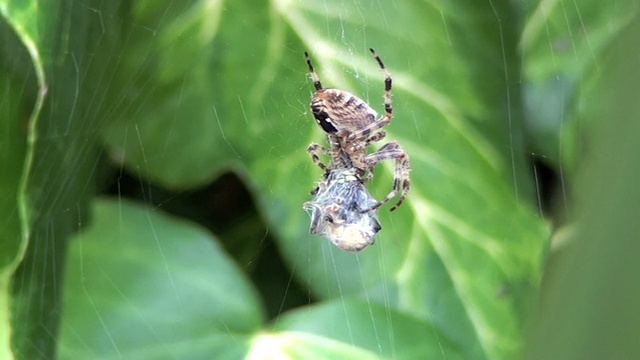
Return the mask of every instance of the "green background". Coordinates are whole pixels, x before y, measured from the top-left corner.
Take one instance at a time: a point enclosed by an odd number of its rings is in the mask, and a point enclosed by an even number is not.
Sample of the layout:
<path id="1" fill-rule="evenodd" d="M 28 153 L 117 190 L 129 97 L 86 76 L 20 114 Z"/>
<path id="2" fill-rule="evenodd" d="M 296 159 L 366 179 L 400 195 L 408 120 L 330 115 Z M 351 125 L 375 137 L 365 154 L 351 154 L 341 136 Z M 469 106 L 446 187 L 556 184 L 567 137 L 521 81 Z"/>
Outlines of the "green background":
<path id="1" fill-rule="evenodd" d="M 473 359 L 634 357 L 638 321 L 631 308 L 638 300 L 633 254 L 638 254 L 637 139 L 639 135 L 636 92 L 637 4 L 631 1 L 405 1 L 401 2 L 275 1 L 0 1 L 0 358 L 254 359 L 417 358 Z M 376 48 L 394 79 L 394 120 L 387 128 L 388 138 L 399 141 L 412 159 L 412 190 L 406 203 L 393 214 L 384 206 L 379 214 L 382 228 L 375 245 L 357 254 L 344 252 L 322 239 L 308 235 L 309 217 L 300 207 L 322 174 L 305 153 L 309 143 L 325 141 L 307 106 L 313 90 L 302 55 L 309 51 L 324 85 L 354 92 L 382 112 L 383 78 L 367 48 Z M 392 187 L 392 163 L 378 167 L 370 191 L 379 199 Z M 533 161 L 558 175 L 551 195 Z"/>

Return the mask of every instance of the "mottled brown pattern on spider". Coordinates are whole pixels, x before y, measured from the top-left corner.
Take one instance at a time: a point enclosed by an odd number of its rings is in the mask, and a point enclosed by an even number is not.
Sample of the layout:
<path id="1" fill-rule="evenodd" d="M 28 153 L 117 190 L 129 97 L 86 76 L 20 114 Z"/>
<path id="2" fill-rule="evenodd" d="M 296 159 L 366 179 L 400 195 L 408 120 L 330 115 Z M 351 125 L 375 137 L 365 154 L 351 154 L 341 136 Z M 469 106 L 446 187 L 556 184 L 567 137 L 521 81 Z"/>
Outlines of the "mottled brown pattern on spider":
<path id="1" fill-rule="evenodd" d="M 385 138 L 386 134 L 382 129 L 390 123 L 393 117 L 392 96 L 392 78 L 381 59 L 374 50 L 370 50 L 384 74 L 385 94 L 384 99 L 385 115 L 379 118 L 377 112 L 361 99 L 347 91 L 335 89 L 324 89 L 306 51 L 305 56 L 309 71 L 316 91 L 311 99 L 311 109 L 316 121 L 327 134 L 329 149 L 314 143 L 308 147 L 308 151 L 314 163 L 327 173 L 336 169 L 353 169 L 357 177 L 366 182 L 372 180 L 374 167 L 382 160 L 395 160 L 394 183 L 393 189 L 384 199 L 365 211 L 374 210 L 392 199 L 400 192 L 400 200 L 391 208 L 392 212 L 403 203 L 410 189 L 410 182 L 409 173 L 411 169 L 409 158 L 397 141 L 391 141 L 372 154 L 367 153 L 367 147 Z M 326 166 L 320 159 L 320 155 L 325 155 L 331 158 L 330 166 Z"/>

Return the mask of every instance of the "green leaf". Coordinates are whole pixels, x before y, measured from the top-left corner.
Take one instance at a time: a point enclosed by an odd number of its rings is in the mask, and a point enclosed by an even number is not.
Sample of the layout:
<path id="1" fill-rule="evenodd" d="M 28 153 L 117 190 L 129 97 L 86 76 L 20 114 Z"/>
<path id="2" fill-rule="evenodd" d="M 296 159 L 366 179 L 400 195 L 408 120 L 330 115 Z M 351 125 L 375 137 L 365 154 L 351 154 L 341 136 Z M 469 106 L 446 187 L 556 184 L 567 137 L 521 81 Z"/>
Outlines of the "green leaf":
<path id="1" fill-rule="evenodd" d="M 442 334 L 437 331 L 435 326 L 426 321 L 409 317 L 383 306 L 353 299 L 330 301 L 322 305 L 304 308 L 282 316 L 275 325 L 275 329 L 289 336 L 304 337 L 301 348 L 306 347 L 310 344 L 333 349 L 338 348 L 343 353 L 335 354 L 333 358 L 356 358 L 360 356 L 387 359 L 414 359 L 418 358 L 437 359 L 453 359 L 460 358 L 455 345 Z M 354 349 L 365 350 L 370 353 L 350 355 Z M 327 354 L 319 358 L 331 359 Z M 314 334 L 318 337 L 312 337 L 303 334 Z M 292 344 L 301 344 L 296 340 Z"/>
<path id="2" fill-rule="evenodd" d="M 382 92 L 381 74 L 363 44 L 376 48 L 394 77 L 395 119 L 388 128 L 389 138 L 399 140 L 412 159 L 412 192 L 407 203 L 394 214 L 381 211 L 383 229 L 375 246 L 358 255 L 344 253 L 320 239 L 305 240 L 304 216 L 286 212 L 272 221 L 273 225 L 294 222 L 299 226 L 285 225 L 283 249 L 302 279 L 325 299 L 354 294 L 369 298 L 431 321 L 444 333 L 469 352 L 467 357 L 513 358 L 520 348 L 523 323 L 539 280 L 547 229 L 531 209 L 533 191 L 522 151 L 519 142 L 522 127 L 518 90 L 509 81 L 518 78 L 514 24 L 509 22 L 508 9 L 468 3 L 463 9 L 414 3 L 397 8 L 389 3 L 380 9 L 368 8 L 359 13 L 347 6 L 332 17 L 323 8 L 283 6 L 280 13 L 298 33 L 311 51 L 320 75 L 328 85 L 353 91 L 375 105 Z M 291 159 L 265 172 L 264 158 L 251 168 L 261 184 L 271 182 L 269 189 L 262 189 L 263 194 L 287 194 L 290 212 L 305 199 L 297 196 L 304 189 L 291 189 L 290 182 L 314 171 L 303 151 L 294 150 Z M 328 17 L 347 30 L 343 38 L 334 38 L 306 30 L 322 27 Z M 384 196 L 391 186 L 391 168 L 386 166 L 384 173 L 379 171 L 372 191 L 378 196 Z M 366 79 L 366 91 L 361 84 L 353 86 L 348 81 L 354 74 Z M 393 21 L 393 33 L 386 33 L 382 21 Z M 366 35 L 355 30 L 367 25 Z M 313 127 L 311 117 L 308 113 L 305 120 Z"/>
<path id="3" fill-rule="evenodd" d="M 109 127 L 103 137 L 114 159 L 129 166 L 135 173 L 155 181 L 169 188 L 181 188 L 198 186 L 213 179 L 223 166 L 231 164 L 230 159 L 237 159 L 234 147 L 225 136 L 226 126 L 231 123 L 212 100 L 216 95 L 214 87 L 215 77 L 212 73 L 212 64 L 218 55 L 211 43 L 218 34 L 219 22 L 222 15 L 222 1 L 200 1 L 176 5 L 166 1 L 141 1 L 133 4 L 128 15 L 133 23 L 142 25 L 127 27 L 126 40 L 120 43 L 122 57 L 113 71 L 115 89 L 125 89 L 126 93 L 114 98 L 112 103 L 119 110 L 116 123 Z M 237 119 L 240 126 L 246 123 Z"/>
<path id="4" fill-rule="evenodd" d="M 28 109 L 30 100 L 26 93 L 17 90 L 23 88 L 33 89 L 37 85 L 21 76 L 24 72 L 19 70 L 23 64 L 28 63 L 29 53 L 20 45 L 18 37 L 14 34 L 5 22 L 0 21 L 0 51 L 0 170 L 0 202 L 0 213 L 2 217 L 0 224 L 0 358 L 11 358 L 11 353 L 9 341 L 10 327 L 9 297 L 11 278 L 24 253 L 26 242 L 22 234 L 23 226 L 18 205 L 18 193 L 20 185 L 21 169 L 26 156 L 27 144 L 25 133 L 25 123 L 17 120 L 26 119 L 27 113 L 20 109 Z M 9 57 L 7 51 L 12 51 Z"/>
<path id="5" fill-rule="evenodd" d="M 640 211 L 640 164 L 638 160 L 638 139 L 640 135 L 640 104 L 637 97 L 640 81 L 640 74 L 637 70 L 637 50 L 640 45 L 640 18 L 636 11 L 633 21 L 612 43 L 605 58 L 599 64 L 602 74 L 593 91 L 583 100 L 590 104 L 586 122 L 594 124 L 589 130 L 589 156 L 584 158 L 577 170 L 575 192 L 576 201 L 571 213 L 571 222 L 563 232 L 566 244 L 551 256 L 543 285 L 543 302 L 528 346 L 527 359 L 640 359 L 637 336 L 640 332 L 640 313 L 637 308 L 640 301 L 640 267 L 638 262 L 640 225 L 638 218 Z"/>
<path id="6" fill-rule="evenodd" d="M 248 349 L 249 335 L 260 327 L 263 315 L 254 290 L 241 272 L 206 231 L 192 224 L 164 215 L 153 209 L 121 200 L 102 200 L 96 202 L 91 215 L 93 220 L 89 227 L 72 239 L 66 273 L 65 303 L 63 323 L 58 352 L 62 358 L 182 358 L 187 359 L 210 358 L 215 354 L 229 354 L 230 358 L 237 358 Z"/>
<path id="7" fill-rule="evenodd" d="M 342 359 L 354 359 L 378 360 L 383 358 L 377 356 L 372 352 L 330 339 L 301 332 L 284 332 L 275 334 L 264 334 L 259 336 L 254 343 L 254 347 L 248 357 L 250 359 L 269 359 L 276 358 L 299 359 L 301 360 L 310 358 L 319 360 Z"/>
<path id="8" fill-rule="evenodd" d="M 100 20 L 96 15 L 112 14 L 120 5 L 116 0 L 99 8 L 87 3 L 85 7 L 62 1 L 20 1 L 2 0 L 0 4 L 2 38 L 10 40 L 2 43 L 2 75 L 4 91 L 12 91 L 12 95 L 3 98 L 3 109 L 12 109 L 1 114 L 3 127 L 10 130 L 5 138 L 9 147 L 6 160 L 11 166 L 7 198 L 15 201 L 2 242 L 9 249 L 2 263 L 3 273 L 0 306 L 8 305 L 11 315 L 10 324 L 3 321 L 0 354 L 11 352 L 17 357 L 32 359 L 52 357 L 58 328 L 62 275 L 67 249 L 67 238 L 82 225 L 88 199 L 94 195 L 100 154 L 97 140 L 100 129 L 109 118 L 103 115 L 109 110 L 98 99 L 108 92 L 108 80 L 101 81 L 110 67 L 110 54 L 122 23 L 110 16 Z"/>
<path id="9" fill-rule="evenodd" d="M 573 4 L 563 1 L 541 1 L 535 6 L 530 7 L 525 27 L 520 39 L 519 48 L 523 57 L 523 71 L 526 81 L 524 89 L 526 122 L 532 138 L 531 144 L 535 152 L 542 155 L 545 162 L 558 166 L 562 165 L 565 172 L 575 168 L 579 159 L 580 136 L 585 124 L 580 118 L 582 113 L 588 113 L 589 102 L 584 101 L 585 95 L 601 75 L 602 59 L 615 36 L 632 18 L 638 9 L 638 3 L 633 1 L 617 1 L 602 7 L 602 2 L 595 0 L 583 1 Z"/>

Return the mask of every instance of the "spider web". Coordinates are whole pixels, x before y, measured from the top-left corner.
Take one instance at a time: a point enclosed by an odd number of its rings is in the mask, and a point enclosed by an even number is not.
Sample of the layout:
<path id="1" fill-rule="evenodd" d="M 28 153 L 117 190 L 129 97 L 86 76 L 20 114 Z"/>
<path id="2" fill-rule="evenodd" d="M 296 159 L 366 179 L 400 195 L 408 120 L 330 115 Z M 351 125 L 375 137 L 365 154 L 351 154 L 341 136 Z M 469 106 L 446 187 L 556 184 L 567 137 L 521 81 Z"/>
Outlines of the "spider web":
<path id="1" fill-rule="evenodd" d="M 60 358 L 310 358 L 502 358 L 512 358 L 522 353 L 524 326 L 539 286 L 549 228 L 545 219 L 561 222 L 568 200 L 569 171 L 575 168 L 585 102 L 590 98 L 586 81 L 601 74 L 600 55 L 611 38 L 630 19 L 621 6 L 603 10 L 594 2 L 546 1 L 443 3 L 435 1 L 386 2 L 288 1 L 254 3 L 214 1 L 70 2 L 27 3 L 0 1 L 2 16 L 3 129 L 1 141 L 7 195 L 2 196 L 4 272 L 4 299 L 13 316 L 4 318 L 4 354 L 25 358 L 49 357 L 55 350 Z M 394 77 L 394 121 L 386 128 L 388 140 L 398 140 L 412 160 L 412 190 L 405 204 L 395 213 L 379 212 L 382 226 L 376 244 L 359 253 L 344 252 L 323 239 L 308 235 L 309 218 L 300 207 L 322 175 L 304 151 L 309 143 L 325 141 L 307 106 L 313 89 L 301 54 L 309 50 L 323 84 L 355 93 L 381 113 L 384 87 L 380 71 L 367 49 L 375 48 Z M 369 189 L 380 200 L 393 185 L 393 163 L 379 166 Z"/>

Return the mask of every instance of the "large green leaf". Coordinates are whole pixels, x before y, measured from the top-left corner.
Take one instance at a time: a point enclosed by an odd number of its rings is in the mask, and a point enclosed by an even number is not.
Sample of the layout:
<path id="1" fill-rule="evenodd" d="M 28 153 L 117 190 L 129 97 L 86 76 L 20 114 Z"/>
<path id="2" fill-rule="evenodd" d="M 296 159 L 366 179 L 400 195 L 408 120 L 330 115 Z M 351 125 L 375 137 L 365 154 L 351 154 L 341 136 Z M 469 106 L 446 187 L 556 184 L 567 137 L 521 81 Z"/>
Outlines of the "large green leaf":
<path id="1" fill-rule="evenodd" d="M 26 115 L 20 109 L 29 108 L 30 101 L 26 92 L 18 91 L 23 88 L 35 88 L 35 84 L 18 75 L 23 73 L 17 70 L 22 64 L 29 64 L 29 55 L 25 49 L 19 45 L 19 39 L 11 32 L 6 23 L 0 21 L 0 43 L 4 44 L 0 49 L 0 73 L 7 76 L 0 76 L 0 170 L 0 213 L 2 217 L 0 224 L 0 358 L 10 358 L 11 354 L 9 341 L 10 327 L 9 296 L 11 277 L 23 255 L 26 242 L 21 232 L 24 228 L 21 219 L 17 196 L 20 185 L 21 169 L 26 155 L 27 143 L 24 132 L 24 122 L 16 121 Z M 5 55 L 6 49 L 15 49 L 11 57 Z"/>
<path id="2" fill-rule="evenodd" d="M 238 358 L 247 351 L 249 337 L 260 327 L 263 315 L 256 295 L 244 276 L 206 231 L 186 222 L 171 218 L 152 209 L 121 200 L 97 201 L 92 214 L 93 221 L 91 226 L 72 240 L 68 262 L 65 295 L 65 315 L 59 344 L 61 357 L 70 359 L 87 358 L 160 358 L 211 359 L 214 354 L 229 354 L 230 359 Z"/>
<path id="3" fill-rule="evenodd" d="M 8 354 L 10 345 L 17 356 L 32 359 L 49 357 L 55 347 L 59 317 L 61 277 L 66 251 L 66 239 L 82 222 L 86 199 L 93 194 L 93 179 L 98 162 L 97 134 L 103 120 L 104 109 L 94 102 L 97 95 L 105 93 L 105 88 L 91 86 L 93 76 L 103 75 L 108 67 L 110 41 L 119 34 L 113 21 L 96 22 L 83 8 L 67 2 L 51 1 L 20 1 L 2 0 L 0 4 L 2 38 L 8 40 L 2 44 L 2 65 L 3 93 L 11 94 L 3 99 L 3 111 L 1 115 L 7 149 L 3 172 L 8 183 L 5 201 L 14 208 L 6 213 L 7 222 L 3 224 L 2 239 L 4 254 L 0 295 L 1 313 L 11 313 L 10 324 L 3 318 L 0 354 Z M 100 9 L 106 14 L 117 6 L 118 2 L 111 2 Z"/>
<path id="4" fill-rule="evenodd" d="M 321 305 L 303 308 L 277 319 L 274 324 L 262 327 L 263 314 L 257 297 L 244 275 L 212 237 L 196 225 L 167 216 L 154 209 L 121 200 L 97 200 L 91 213 L 93 224 L 72 239 L 66 273 L 64 317 L 59 345 L 59 357 L 72 359 L 83 358 L 102 359 L 115 358 L 134 359 L 138 358 L 237 359 L 246 354 L 247 358 L 264 359 L 285 355 L 295 359 L 369 359 L 413 359 L 422 357 L 454 359 L 459 358 L 457 347 L 432 324 L 373 303 L 346 298 Z"/>
<path id="5" fill-rule="evenodd" d="M 560 167 L 562 172 L 573 171 L 579 158 L 581 132 L 586 125 L 580 120 L 592 111 L 585 95 L 601 75 L 603 54 L 617 34 L 629 21 L 637 11 L 638 3 L 634 1 L 616 1 L 608 3 L 604 7 L 602 2 L 594 0 L 571 3 L 559 0 L 540 1 L 534 6 L 530 6 L 526 24 L 521 36 L 519 46 L 523 59 L 523 71 L 526 82 L 524 88 L 526 123 L 532 138 L 531 145 L 534 151 L 542 156 L 546 162 Z"/>
<path id="6" fill-rule="evenodd" d="M 434 359 L 455 359 L 460 358 L 457 348 L 452 342 L 436 330 L 435 326 L 426 321 L 403 315 L 386 307 L 364 301 L 356 301 L 352 299 L 331 301 L 323 305 L 305 308 L 285 315 L 275 324 L 275 328 L 288 336 L 298 336 L 306 338 L 304 342 L 292 341 L 297 346 L 309 353 L 309 345 L 325 348 L 316 350 L 311 346 L 315 358 L 352 358 L 356 359 L 364 354 L 349 356 L 348 347 L 367 350 L 369 355 L 385 359 L 415 359 L 419 358 Z M 326 352 L 326 348 L 341 348 L 341 356 L 336 357 Z M 314 334 L 318 337 L 311 337 L 305 334 Z M 334 342 L 327 342 L 330 338 Z"/>
<path id="7" fill-rule="evenodd" d="M 637 158 L 640 133 L 640 104 L 637 97 L 640 81 L 640 74 L 637 70 L 637 50 L 640 45 L 640 17 L 636 13 L 633 21 L 607 50 L 607 57 L 600 62 L 601 76 L 594 91 L 584 98 L 590 105 L 587 122 L 594 124 L 589 133 L 589 157 L 579 164 L 575 189 L 576 200 L 569 230 L 563 233 L 569 241 L 551 259 L 543 285 L 543 301 L 537 323 L 531 335 L 527 359 L 640 359 L 637 336 L 640 332 L 640 313 L 637 308 L 640 301 L 640 265 L 636 258 L 640 250 L 640 223 L 637 218 L 640 213 L 640 164 Z"/>

